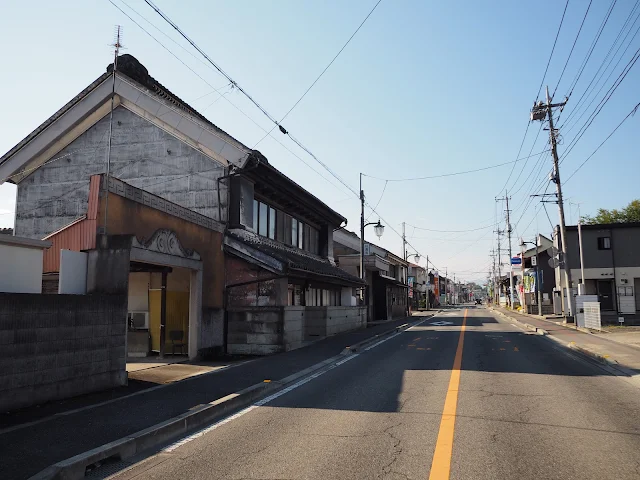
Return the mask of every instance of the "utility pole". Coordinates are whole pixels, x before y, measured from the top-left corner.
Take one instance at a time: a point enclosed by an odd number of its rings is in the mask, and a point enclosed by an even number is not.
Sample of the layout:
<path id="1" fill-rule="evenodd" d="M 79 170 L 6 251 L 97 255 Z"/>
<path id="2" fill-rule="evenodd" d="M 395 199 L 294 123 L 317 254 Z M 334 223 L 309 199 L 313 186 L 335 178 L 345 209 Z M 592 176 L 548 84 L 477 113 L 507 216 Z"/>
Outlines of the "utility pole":
<path id="1" fill-rule="evenodd" d="M 493 297 L 495 303 L 496 295 L 496 290 L 497 286 L 496 277 L 496 261 L 495 263 L 496 256 L 495 249 L 492 249 L 490 255 L 489 255 L 492 259 L 492 269 L 491 276 L 493 287 Z"/>
<path id="2" fill-rule="evenodd" d="M 515 308 L 514 307 L 514 294 L 513 275 L 512 252 L 511 236 L 512 230 L 510 222 L 510 218 L 509 199 L 507 192 L 505 190 L 506 210 L 507 233 L 508 235 L 509 259 L 510 275 L 510 295 L 511 309 Z"/>
<path id="3" fill-rule="evenodd" d="M 456 285 L 455 274 L 453 274 L 453 286 L 452 303 L 455 305 L 457 301 L 456 294 Z"/>
<path id="4" fill-rule="evenodd" d="M 448 300 L 448 267 L 446 267 L 445 270 L 445 305 L 447 304 Z"/>
<path id="5" fill-rule="evenodd" d="M 500 234 L 501 236 L 504 232 L 499 229 L 495 232 L 497 233 L 498 243 L 498 255 L 497 257 L 498 261 L 497 266 L 498 264 L 498 287 L 496 303 L 499 305 L 500 301 L 501 277 L 501 268 L 502 262 L 501 251 Z"/>
<path id="6" fill-rule="evenodd" d="M 405 222 L 402 222 L 402 231 L 403 253 L 403 258 L 407 263 L 405 279 L 406 289 L 406 296 L 405 300 L 406 306 L 405 311 L 406 309 L 406 316 L 408 317 L 410 312 L 409 305 L 409 279 L 408 281 L 409 273 L 409 269 L 407 257 L 406 245 Z"/>
<path id="7" fill-rule="evenodd" d="M 360 173 L 360 191 L 361 213 L 360 238 L 360 276 L 361 280 L 365 280 L 364 259 L 364 233 L 365 225 L 364 210 L 365 200 L 364 193 L 362 187 L 362 173 Z M 361 297 L 364 302 L 365 293 L 363 288 Z"/>
<path id="8" fill-rule="evenodd" d="M 559 210 L 560 230 L 561 238 L 562 256 L 567 294 L 567 300 L 569 316 L 573 316 L 574 312 L 573 299 L 573 295 L 571 291 L 572 282 L 567 253 L 567 248 L 565 220 L 562 191 L 559 169 L 559 161 L 557 151 L 557 142 L 556 133 L 553 123 L 553 114 L 552 109 L 558 107 L 562 108 L 567 104 L 568 99 L 561 103 L 556 104 L 552 104 L 547 86 L 546 91 L 546 104 L 539 103 L 535 104 L 531 112 L 531 120 L 544 120 L 548 115 L 550 140 L 553 162 L 553 175 L 551 180 L 556 184 L 557 198 Z"/>

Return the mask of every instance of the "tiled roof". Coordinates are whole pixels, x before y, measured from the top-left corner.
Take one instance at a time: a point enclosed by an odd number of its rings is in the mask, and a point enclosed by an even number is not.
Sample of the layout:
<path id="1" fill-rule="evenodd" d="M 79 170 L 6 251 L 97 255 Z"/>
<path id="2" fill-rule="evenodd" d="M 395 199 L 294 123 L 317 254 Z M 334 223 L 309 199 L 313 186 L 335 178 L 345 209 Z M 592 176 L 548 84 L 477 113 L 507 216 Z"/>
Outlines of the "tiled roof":
<path id="1" fill-rule="evenodd" d="M 259 251 L 285 264 L 288 269 L 299 270 L 327 277 L 334 277 L 352 284 L 360 284 L 364 285 L 364 281 L 331 264 L 328 259 L 297 249 L 258 235 L 251 231 L 240 229 L 235 229 L 227 232 L 227 236 L 242 242 Z"/>

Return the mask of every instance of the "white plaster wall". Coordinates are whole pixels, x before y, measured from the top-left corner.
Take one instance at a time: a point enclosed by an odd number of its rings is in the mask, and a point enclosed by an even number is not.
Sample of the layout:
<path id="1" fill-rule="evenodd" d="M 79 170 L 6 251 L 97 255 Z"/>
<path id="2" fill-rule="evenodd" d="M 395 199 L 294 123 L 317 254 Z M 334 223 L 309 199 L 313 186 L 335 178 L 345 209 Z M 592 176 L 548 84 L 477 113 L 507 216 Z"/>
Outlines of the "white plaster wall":
<path id="1" fill-rule="evenodd" d="M 41 249 L 33 248 L 26 248 L 21 246 L 11 245 L 0 245 L 0 292 L 23 293 L 42 293 L 43 253 Z"/>
<path id="2" fill-rule="evenodd" d="M 60 266 L 58 294 L 75 294 L 79 295 L 86 294 L 87 290 L 87 267 L 88 253 L 61 249 L 60 252 Z"/>
<path id="3" fill-rule="evenodd" d="M 343 287 L 341 293 L 341 305 L 344 306 L 356 306 L 356 298 L 353 294 L 353 290 L 355 290 L 351 287 Z"/>
<path id="4" fill-rule="evenodd" d="M 148 293 L 150 278 L 150 272 L 133 272 L 129 274 L 128 311 L 132 311 L 149 312 Z"/>
<path id="5" fill-rule="evenodd" d="M 621 267 L 615 269 L 615 280 L 616 290 L 619 306 L 619 312 L 625 314 L 634 314 L 636 311 L 636 301 L 635 299 L 639 292 L 635 291 L 635 279 L 640 277 L 640 267 Z M 631 290 L 632 295 L 620 295 L 618 291 L 618 287 L 625 287 L 627 291 Z M 626 283 L 622 282 L 626 279 Z"/>

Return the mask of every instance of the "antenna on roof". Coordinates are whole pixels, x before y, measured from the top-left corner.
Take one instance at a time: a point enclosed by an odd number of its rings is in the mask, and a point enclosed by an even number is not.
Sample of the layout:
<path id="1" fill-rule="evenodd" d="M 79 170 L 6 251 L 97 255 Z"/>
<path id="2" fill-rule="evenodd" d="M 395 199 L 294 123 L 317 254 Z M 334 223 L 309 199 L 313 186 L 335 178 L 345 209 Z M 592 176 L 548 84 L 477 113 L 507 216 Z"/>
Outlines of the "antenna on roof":
<path id="1" fill-rule="evenodd" d="M 114 30 L 114 43 L 110 45 L 114 47 L 114 60 L 112 74 L 112 86 L 111 101 L 109 125 L 109 132 L 106 164 L 105 187 L 105 209 L 103 230 L 103 234 L 107 234 L 108 203 L 110 166 L 111 152 L 113 121 L 113 115 L 115 96 L 115 88 L 117 64 L 119 52 L 122 47 L 121 41 L 122 35 L 122 28 L 120 25 L 116 25 Z"/>

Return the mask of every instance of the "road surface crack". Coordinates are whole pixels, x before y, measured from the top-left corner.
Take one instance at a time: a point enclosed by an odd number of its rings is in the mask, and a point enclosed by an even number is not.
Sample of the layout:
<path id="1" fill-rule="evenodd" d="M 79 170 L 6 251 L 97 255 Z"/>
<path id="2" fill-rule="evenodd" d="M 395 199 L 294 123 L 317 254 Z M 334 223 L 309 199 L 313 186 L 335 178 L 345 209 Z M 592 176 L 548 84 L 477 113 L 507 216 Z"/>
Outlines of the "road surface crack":
<path id="1" fill-rule="evenodd" d="M 397 424 L 390 426 L 384 429 L 382 433 L 389 436 L 393 440 L 393 444 L 391 456 L 391 460 L 383 467 L 380 475 L 378 475 L 379 478 L 393 473 L 404 476 L 405 478 L 409 478 L 407 476 L 398 472 L 393 471 L 392 468 L 403 451 L 402 440 L 395 435 L 392 431 L 393 429 L 402 425 L 402 422 Z"/>

